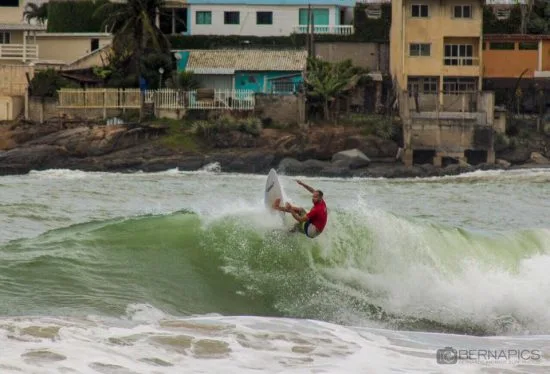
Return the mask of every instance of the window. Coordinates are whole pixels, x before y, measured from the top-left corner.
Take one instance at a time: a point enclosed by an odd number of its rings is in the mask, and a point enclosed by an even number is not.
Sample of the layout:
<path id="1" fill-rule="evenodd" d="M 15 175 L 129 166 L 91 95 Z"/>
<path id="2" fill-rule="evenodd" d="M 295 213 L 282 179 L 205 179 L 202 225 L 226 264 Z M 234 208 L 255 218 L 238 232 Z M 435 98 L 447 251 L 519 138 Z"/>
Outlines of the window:
<path id="1" fill-rule="evenodd" d="M 374 5 L 369 4 L 366 9 L 366 15 L 368 19 L 380 19 L 381 17 L 381 8 L 379 5 L 373 4 Z"/>
<path id="2" fill-rule="evenodd" d="M 231 11 L 226 11 L 228 12 L 224 12 L 224 24 L 237 25 L 240 23 L 240 14 L 239 12 Z"/>
<path id="3" fill-rule="evenodd" d="M 19 0 L 0 0 L 0 7 L 19 7 Z"/>
<path id="4" fill-rule="evenodd" d="M 534 41 L 536 42 L 520 42 L 519 45 L 519 50 L 538 50 L 538 42 Z"/>
<path id="5" fill-rule="evenodd" d="M 439 77 L 433 76 L 416 77 L 410 76 L 412 77 L 408 77 L 407 88 L 410 96 L 416 93 L 431 94 L 437 94 L 438 88 Z"/>
<path id="6" fill-rule="evenodd" d="M 273 23 L 273 12 L 262 12 L 258 11 L 260 12 L 256 12 L 256 21 L 257 25 L 272 25 Z"/>
<path id="7" fill-rule="evenodd" d="M 429 44 L 413 43 L 410 44 L 409 55 L 412 56 L 430 56 L 431 45 Z"/>
<path id="8" fill-rule="evenodd" d="M 466 77 L 443 77 L 443 89 L 445 94 L 457 94 L 471 92 L 476 91 L 477 84 L 476 83 L 476 78 Z"/>
<path id="9" fill-rule="evenodd" d="M 196 24 L 199 25 L 210 25 L 212 22 L 212 15 L 211 11 L 197 11 L 196 14 Z"/>
<path id="10" fill-rule="evenodd" d="M 453 17 L 456 18 L 472 18 L 472 9 L 471 5 L 455 5 L 454 8 Z"/>
<path id="11" fill-rule="evenodd" d="M 97 51 L 95 50 L 99 49 L 99 39 L 95 38 L 92 38 L 91 41 L 91 47 L 90 52 Z"/>
<path id="12" fill-rule="evenodd" d="M 428 5 L 424 4 L 413 4 L 411 10 L 412 17 L 422 17 L 424 18 L 429 16 L 429 9 Z"/>
<path id="13" fill-rule="evenodd" d="M 491 42 L 489 46 L 491 50 L 514 50 L 515 48 L 515 43 L 513 42 Z"/>
<path id="14" fill-rule="evenodd" d="M 498 20 L 504 20 L 509 19 L 511 10 L 509 8 L 507 9 L 498 9 L 495 11 L 495 15 Z"/>
<path id="15" fill-rule="evenodd" d="M 454 66 L 461 65 L 468 66 L 473 65 L 473 45 L 467 44 L 445 44 L 444 57 L 444 64 Z"/>
<path id="16" fill-rule="evenodd" d="M 0 44 L 10 44 L 10 33 L 8 32 L 0 32 Z"/>
<path id="17" fill-rule="evenodd" d="M 187 26 L 186 24 L 188 8 L 165 8 L 164 11 L 159 14 L 159 23 L 160 29 L 162 33 L 167 35 L 172 34 L 179 34 L 183 33 L 187 31 Z"/>

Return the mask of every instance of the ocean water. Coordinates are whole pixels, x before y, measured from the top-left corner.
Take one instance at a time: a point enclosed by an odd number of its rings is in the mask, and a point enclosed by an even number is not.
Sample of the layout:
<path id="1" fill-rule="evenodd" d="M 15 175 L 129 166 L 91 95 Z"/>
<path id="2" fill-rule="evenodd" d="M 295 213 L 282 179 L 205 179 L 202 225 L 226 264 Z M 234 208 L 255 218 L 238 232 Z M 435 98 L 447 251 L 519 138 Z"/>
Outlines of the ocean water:
<path id="1" fill-rule="evenodd" d="M 284 232 L 279 216 L 268 214 L 263 204 L 264 175 L 224 174 L 214 165 L 201 171 L 122 174 L 53 170 L 0 178 L 0 369 L 0 373 L 484 373 L 550 373 L 550 169 L 476 172 L 459 176 L 424 179 L 351 179 L 303 178 L 309 184 L 324 191 L 330 213 L 326 232 L 314 240 Z M 280 176 L 288 198 L 309 209 L 311 196 L 290 177 Z"/>

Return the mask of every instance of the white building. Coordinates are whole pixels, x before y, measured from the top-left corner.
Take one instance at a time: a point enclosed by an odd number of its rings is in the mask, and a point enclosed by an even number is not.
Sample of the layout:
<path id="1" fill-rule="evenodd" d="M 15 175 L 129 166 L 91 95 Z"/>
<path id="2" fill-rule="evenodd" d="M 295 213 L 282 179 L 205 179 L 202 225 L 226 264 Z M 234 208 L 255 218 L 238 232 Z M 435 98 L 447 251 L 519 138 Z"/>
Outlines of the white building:
<path id="1" fill-rule="evenodd" d="M 308 22 L 308 8 L 310 4 L 314 22 L 314 33 L 319 34 L 330 34 L 349 35 L 354 33 L 352 22 L 355 0 L 216 0 L 188 0 L 187 5 L 187 22 L 188 26 L 187 35 L 238 35 L 261 36 L 287 36 L 293 33 L 306 33 Z"/>

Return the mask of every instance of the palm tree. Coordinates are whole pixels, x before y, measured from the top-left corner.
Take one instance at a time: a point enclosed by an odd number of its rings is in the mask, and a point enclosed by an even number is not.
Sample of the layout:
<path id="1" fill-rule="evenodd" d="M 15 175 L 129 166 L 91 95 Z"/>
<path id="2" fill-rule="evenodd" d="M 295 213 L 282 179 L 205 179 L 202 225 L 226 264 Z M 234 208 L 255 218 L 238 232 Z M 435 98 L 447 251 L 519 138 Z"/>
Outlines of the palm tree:
<path id="1" fill-rule="evenodd" d="M 35 3 L 27 3 L 23 14 L 25 18 L 29 24 L 32 19 L 36 19 L 39 24 L 42 25 L 47 21 L 48 15 L 48 4 L 46 3 L 39 5 Z"/>
<path id="2" fill-rule="evenodd" d="M 364 70 L 353 66 L 350 60 L 348 60 L 336 63 L 332 63 L 315 58 L 309 58 L 308 65 L 305 81 L 309 87 L 308 94 L 319 99 L 323 102 L 323 109 L 324 119 L 329 119 L 330 115 L 330 104 L 339 97 L 342 93 L 358 83 L 367 74 Z"/>
<path id="3" fill-rule="evenodd" d="M 124 4 L 118 3 L 107 3 L 99 7 L 96 12 L 96 15 L 106 17 L 102 27 L 107 27 L 110 31 L 114 33 L 113 44 L 114 53 L 120 56 L 126 56 L 130 61 L 130 66 L 133 66 L 139 80 L 142 76 L 142 59 L 146 52 L 150 50 L 154 50 L 159 52 L 169 54 L 170 48 L 170 44 L 167 38 L 155 24 L 155 19 L 157 14 L 165 5 L 165 0 L 126 0 Z M 143 97 L 141 101 L 143 104 Z"/>

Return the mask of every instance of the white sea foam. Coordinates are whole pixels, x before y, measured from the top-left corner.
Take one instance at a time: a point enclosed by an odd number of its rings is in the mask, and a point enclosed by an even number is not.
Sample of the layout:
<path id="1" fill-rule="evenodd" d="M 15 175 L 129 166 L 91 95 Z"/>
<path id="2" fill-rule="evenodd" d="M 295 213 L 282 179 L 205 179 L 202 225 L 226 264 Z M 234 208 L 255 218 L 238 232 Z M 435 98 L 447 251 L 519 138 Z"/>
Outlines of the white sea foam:
<path id="1" fill-rule="evenodd" d="M 1 373 L 167 373 L 262 373 L 363 373 L 420 372 L 443 373 L 482 373 L 492 367 L 512 373 L 550 371 L 550 336 L 508 337 L 504 339 L 496 337 L 473 337 L 439 334 L 405 332 L 368 328 L 355 328 L 311 320 L 244 316 L 200 316 L 181 318 L 168 315 L 148 305 L 130 305 L 126 316 L 119 318 L 109 318 L 94 316 L 84 319 L 69 319 L 38 317 L 2 318 L 0 329 L 0 340 L 4 348 L 0 360 Z M 442 364 L 437 362 L 437 349 L 453 348 L 463 357 L 457 364 Z M 483 350 L 498 352 L 501 360 L 490 359 L 467 360 Z M 523 359 L 517 360 L 513 351 L 523 351 Z M 543 357 L 536 359 L 539 352 Z"/>

